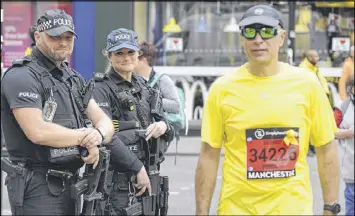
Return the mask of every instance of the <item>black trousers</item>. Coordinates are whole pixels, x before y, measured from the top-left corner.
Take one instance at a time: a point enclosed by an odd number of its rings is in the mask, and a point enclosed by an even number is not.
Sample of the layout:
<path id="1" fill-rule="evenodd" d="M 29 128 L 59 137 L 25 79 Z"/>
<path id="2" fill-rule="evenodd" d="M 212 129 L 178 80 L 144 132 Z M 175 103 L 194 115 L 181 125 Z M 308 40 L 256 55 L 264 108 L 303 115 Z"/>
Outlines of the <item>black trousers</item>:
<path id="1" fill-rule="evenodd" d="M 50 177 L 49 176 L 47 180 L 45 173 L 33 171 L 28 172 L 28 180 L 25 189 L 23 204 L 22 206 L 14 206 L 11 202 L 11 198 L 10 201 L 11 210 L 13 215 L 75 215 L 75 200 L 70 198 L 69 188 L 71 183 L 68 181 L 64 182 L 64 188 L 62 179 L 55 177 Z M 6 181 L 8 188 L 9 199 L 16 192 L 16 188 L 8 186 L 10 185 L 14 185 L 13 181 L 16 179 L 6 176 Z M 50 183 L 50 188 L 49 185 L 49 181 Z"/>

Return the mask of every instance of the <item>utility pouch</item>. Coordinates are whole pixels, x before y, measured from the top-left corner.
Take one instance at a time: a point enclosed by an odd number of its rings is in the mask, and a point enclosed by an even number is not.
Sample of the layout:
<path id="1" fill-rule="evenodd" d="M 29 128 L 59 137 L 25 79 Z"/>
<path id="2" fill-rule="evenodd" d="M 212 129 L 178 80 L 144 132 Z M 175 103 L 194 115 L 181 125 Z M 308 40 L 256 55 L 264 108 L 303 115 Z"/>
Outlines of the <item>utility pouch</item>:
<path id="1" fill-rule="evenodd" d="M 59 196 L 64 192 L 66 188 L 65 185 L 65 181 L 64 179 L 53 176 L 51 176 L 47 175 L 46 177 L 47 185 L 48 189 L 53 196 Z"/>
<path id="2" fill-rule="evenodd" d="M 52 147 L 46 147 L 48 156 L 48 161 L 55 164 L 81 163 L 80 162 L 82 161 L 80 154 L 80 150 L 78 146 L 73 146 L 69 147 L 56 148 Z M 68 118 L 67 115 L 65 118 L 59 119 L 55 118 L 53 122 L 67 128 L 74 128 L 73 120 Z"/>
<path id="3" fill-rule="evenodd" d="M 48 150 L 48 161 L 52 163 L 59 164 L 64 164 L 73 163 L 81 161 L 80 152 L 78 146 L 74 146 L 70 147 L 58 148 L 49 147 Z"/>
<path id="4" fill-rule="evenodd" d="M 66 182 L 71 180 L 74 176 L 75 175 L 69 172 L 56 170 L 50 169 L 49 169 L 46 174 L 46 179 L 48 188 L 50 192 L 53 196 L 60 196 L 66 189 Z"/>

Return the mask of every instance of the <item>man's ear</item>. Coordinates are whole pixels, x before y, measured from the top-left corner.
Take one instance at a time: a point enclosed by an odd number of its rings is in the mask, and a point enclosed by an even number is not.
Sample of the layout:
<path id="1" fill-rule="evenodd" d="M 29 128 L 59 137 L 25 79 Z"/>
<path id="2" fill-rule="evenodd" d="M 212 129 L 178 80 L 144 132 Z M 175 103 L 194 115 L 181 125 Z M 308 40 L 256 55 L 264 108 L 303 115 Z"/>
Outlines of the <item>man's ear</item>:
<path id="1" fill-rule="evenodd" d="M 283 32 L 281 36 L 281 41 L 279 45 L 280 49 L 283 45 L 285 40 L 287 40 L 285 32 Z"/>
<path id="2" fill-rule="evenodd" d="M 40 38 L 40 32 L 36 31 L 34 33 L 34 37 L 36 43 Z"/>

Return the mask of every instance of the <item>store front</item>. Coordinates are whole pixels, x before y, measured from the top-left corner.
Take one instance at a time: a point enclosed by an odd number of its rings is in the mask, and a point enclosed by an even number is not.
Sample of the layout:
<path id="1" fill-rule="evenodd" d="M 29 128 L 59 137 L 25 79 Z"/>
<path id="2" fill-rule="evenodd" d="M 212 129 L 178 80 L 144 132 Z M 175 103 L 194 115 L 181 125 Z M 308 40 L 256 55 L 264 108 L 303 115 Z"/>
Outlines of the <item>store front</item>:
<path id="1" fill-rule="evenodd" d="M 259 2 L 254 1 L 238 2 L 112 2 L 83 2 L 79 1 L 67 2 L 38 2 L 5 2 L 1 4 L 4 10 L 2 29 L 4 42 L 2 46 L 2 61 L 5 68 L 9 66 L 13 60 L 22 56 L 31 42 L 28 33 L 29 26 L 34 23 L 39 15 L 44 11 L 51 8 L 61 8 L 73 16 L 79 38 L 75 42 L 74 53 L 70 60 L 73 67 L 87 78 L 91 77 L 93 72 L 99 72 L 103 70 L 107 61 L 103 56 L 101 51 L 105 46 L 105 40 L 108 33 L 113 29 L 122 27 L 134 29 L 138 33 L 140 42 L 146 40 L 155 44 L 159 52 L 157 62 L 157 66 L 195 66 L 218 67 L 237 67 L 247 60 L 240 42 L 240 31 L 238 23 L 246 9 Z M 354 31 L 354 5 L 342 3 L 336 5 L 330 5 L 302 2 L 298 2 L 296 6 L 296 14 L 295 63 L 298 64 L 304 51 L 308 49 L 317 49 L 320 55 L 322 67 L 339 67 L 338 63 L 333 64 L 334 58 L 329 58 L 335 54 L 328 52 L 332 48 L 331 44 L 333 36 L 350 38 Z M 275 2 L 267 1 L 280 11 L 284 24 L 284 28 L 288 30 L 289 16 L 289 2 Z M 280 51 L 280 60 L 287 61 L 287 42 Z M 334 18 L 338 19 L 335 23 L 337 31 L 329 35 L 328 28 Z M 348 53 L 343 51 L 340 56 L 344 59 Z M 349 43 L 353 44 L 355 40 L 351 39 Z"/>
<path id="2" fill-rule="evenodd" d="M 260 2 L 255 1 L 235 2 L 149 2 L 149 29 L 148 40 L 152 42 L 158 47 L 160 52 L 157 64 L 163 66 L 239 66 L 246 61 L 246 57 L 241 46 L 240 39 L 240 31 L 238 23 L 243 13 L 250 7 Z M 303 52 L 308 49 L 316 49 L 320 54 L 323 61 L 328 61 L 329 53 L 331 47 L 333 37 L 343 37 L 350 38 L 354 28 L 354 2 L 343 2 L 335 4 L 321 4 L 314 2 L 297 2 L 295 19 L 296 23 L 295 56 L 295 64 L 300 63 Z M 283 2 L 267 1 L 280 11 L 285 30 L 289 29 L 289 2 Z M 286 49 L 287 51 L 287 43 L 284 43 L 284 47 L 280 51 L 280 60 L 287 61 Z M 173 20 L 180 30 L 174 31 L 163 31 L 164 27 L 175 25 L 170 21 Z M 327 28 L 335 20 L 338 31 L 330 34 Z M 347 51 L 350 47 L 342 54 L 347 55 Z"/>

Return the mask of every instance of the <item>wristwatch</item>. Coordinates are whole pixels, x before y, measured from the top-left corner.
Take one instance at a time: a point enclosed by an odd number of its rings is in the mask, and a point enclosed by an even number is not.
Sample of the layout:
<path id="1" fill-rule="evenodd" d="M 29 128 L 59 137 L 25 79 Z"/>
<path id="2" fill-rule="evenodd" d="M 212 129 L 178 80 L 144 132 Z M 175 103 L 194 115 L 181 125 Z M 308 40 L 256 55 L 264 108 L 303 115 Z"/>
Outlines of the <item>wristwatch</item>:
<path id="1" fill-rule="evenodd" d="M 96 129 L 100 134 L 102 138 L 102 141 L 104 141 L 107 135 L 105 131 L 100 127 L 96 128 Z"/>
<path id="2" fill-rule="evenodd" d="M 331 205 L 327 204 L 324 204 L 324 208 L 322 209 L 332 212 L 333 214 L 337 214 L 340 213 L 341 209 L 341 208 L 340 204 L 336 203 L 335 203 Z"/>

